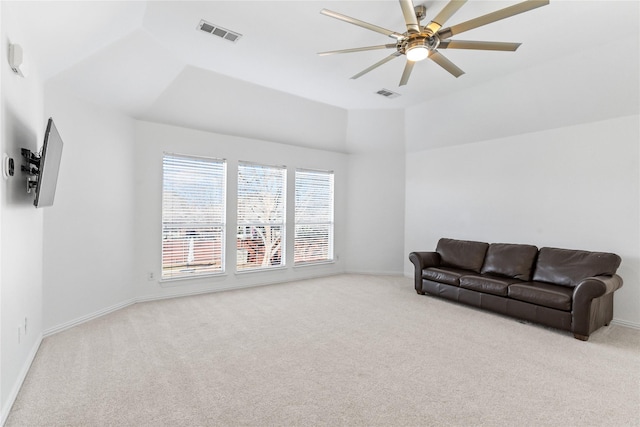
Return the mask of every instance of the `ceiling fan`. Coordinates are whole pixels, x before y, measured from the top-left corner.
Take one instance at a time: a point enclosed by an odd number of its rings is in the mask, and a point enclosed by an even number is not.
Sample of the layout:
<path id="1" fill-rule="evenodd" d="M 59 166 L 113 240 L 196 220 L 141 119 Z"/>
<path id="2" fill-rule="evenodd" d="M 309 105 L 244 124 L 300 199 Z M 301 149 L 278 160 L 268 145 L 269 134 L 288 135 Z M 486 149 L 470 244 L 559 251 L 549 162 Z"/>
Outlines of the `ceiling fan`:
<path id="1" fill-rule="evenodd" d="M 450 0 L 440 12 L 425 26 L 420 25 L 420 21 L 425 18 L 426 9 L 424 5 L 414 6 L 412 0 L 399 0 L 402 11 L 406 24 L 407 31 L 403 33 L 393 31 L 335 12 L 323 8 L 320 13 L 385 35 L 396 40 L 395 43 L 357 48 L 320 52 L 319 55 L 326 55 L 384 49 L 396 49 L 392 54 L 350 78 L 356 79 L 397 57 L 407 55 L 407 61 L 400 81 L 399 86 L 406 85 L 416 62 L 429 58 L 457 78 L 465 72 L 440 53 L 438 49 L 465 49 L 507 51 L 515 51 L 521 43 L 478 41 L 451 40 L 451 36 L 549 4 L 549 0 L 528 0 L 461 23 L 447 28 L 442 28 L 445 22 L 450 18 L 465 4 L 467 0 Z"/>

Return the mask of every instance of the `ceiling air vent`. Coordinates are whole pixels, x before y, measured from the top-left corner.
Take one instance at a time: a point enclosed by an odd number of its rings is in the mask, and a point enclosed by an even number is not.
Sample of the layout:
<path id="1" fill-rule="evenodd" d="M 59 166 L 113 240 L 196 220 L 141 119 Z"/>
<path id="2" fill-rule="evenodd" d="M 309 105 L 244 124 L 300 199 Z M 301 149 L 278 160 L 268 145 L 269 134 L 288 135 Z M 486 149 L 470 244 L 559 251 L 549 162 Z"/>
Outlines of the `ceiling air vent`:
<path id="1" fill-rule="evenodd" d="M 376 92 L 376 94 L 378 94 L 387 98 L 395 98 L 400 96 L 400 94 L 394 92 L 383 88 Z"/>
<path id="2" fill-rule="evenodd" d="M 213 35 L 232 42 L 235 42 L 243 36 L 241 34 L 234 32 L 213 24 L 204 20 L 201 20 L 197 28 L 199 30 Z"/>

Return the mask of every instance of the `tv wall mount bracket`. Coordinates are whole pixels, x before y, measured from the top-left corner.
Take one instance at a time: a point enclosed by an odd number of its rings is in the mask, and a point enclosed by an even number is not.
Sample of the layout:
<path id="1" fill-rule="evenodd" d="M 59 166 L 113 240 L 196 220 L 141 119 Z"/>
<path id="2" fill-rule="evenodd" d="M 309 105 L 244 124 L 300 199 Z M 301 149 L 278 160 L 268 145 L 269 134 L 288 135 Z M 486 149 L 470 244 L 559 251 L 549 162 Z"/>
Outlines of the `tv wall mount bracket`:
<path id="1" fill-rule="evenodd" d="M 24 163 L 21 167 L 21 169 L 24 173 L 28 175 L 27 180 L 27 193 L 31 193 L 31 191 L 37 187 L 38 179 L 40 170 L 41 160 L 41 156 L 37 154 L 32 152 L 28 149 L 22 148 L 21 151 L 22 156 L 24 159 Z"/>

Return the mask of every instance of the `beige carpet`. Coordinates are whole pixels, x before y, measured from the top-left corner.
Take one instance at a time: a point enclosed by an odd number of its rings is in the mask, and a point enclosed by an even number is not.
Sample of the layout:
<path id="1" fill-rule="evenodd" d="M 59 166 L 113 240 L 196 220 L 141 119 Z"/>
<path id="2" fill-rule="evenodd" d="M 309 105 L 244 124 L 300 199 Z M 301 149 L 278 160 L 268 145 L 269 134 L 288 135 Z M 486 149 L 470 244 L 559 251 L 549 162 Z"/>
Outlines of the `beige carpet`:
<path id="1" fill-rule="evenodd" d="M 278 285 L 138 304 L 45 339 L 7 421 L 7 426 L 202 426 L 227 425 L 280 426 L 343 425 L 366 426 L 510 426 L 523 425 L 583 426 L 590 425 L 613 426 L 640 425 L 640 331 L 614 325 L 597 331 L 588 342 L 577 341 L 572 335 L 415 293 L 410 278 L 346 275 Z"/>

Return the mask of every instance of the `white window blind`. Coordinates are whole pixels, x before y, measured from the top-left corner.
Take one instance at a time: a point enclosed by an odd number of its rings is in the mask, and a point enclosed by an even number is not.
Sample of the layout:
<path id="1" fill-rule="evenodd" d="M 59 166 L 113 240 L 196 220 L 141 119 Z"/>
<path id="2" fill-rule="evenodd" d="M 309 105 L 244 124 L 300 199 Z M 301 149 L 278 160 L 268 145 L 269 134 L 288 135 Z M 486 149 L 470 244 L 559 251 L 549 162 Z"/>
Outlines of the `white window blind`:
<path id="1" fill-rule="evenodd" d="M 312 171 L 298 169 L 295 174 L 295 225 L 294 248 L 294 264 L 299 264 L 328 261 L 333 261 L 334 211 L 334 172 Z"/>
<path id="2" fill-rule="evenodd" d="M 226 176 L 226 162 L 221 160 L 193 157 L 165 153 L 163 160 L 162 239 L 162 279 L 184 278 L 224 272 Z"/>
<path id="3" fill-rule="evenodd" d="M 284 265 L 284 243 L 285 221 L 286 191 L 286 168 L 246 163 L 239 163 L 238 170 L 237 221 L 238 226 L 237 235 L 237 271 L 272 268 Z"/>

